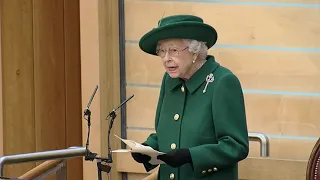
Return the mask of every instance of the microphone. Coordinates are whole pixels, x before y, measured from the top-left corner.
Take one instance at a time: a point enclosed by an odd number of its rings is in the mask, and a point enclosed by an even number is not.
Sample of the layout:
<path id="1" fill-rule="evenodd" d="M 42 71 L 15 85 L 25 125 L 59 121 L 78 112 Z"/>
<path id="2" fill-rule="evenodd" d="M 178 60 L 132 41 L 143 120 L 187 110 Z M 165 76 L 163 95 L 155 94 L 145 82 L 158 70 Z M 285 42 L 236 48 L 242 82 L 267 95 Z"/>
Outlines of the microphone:
<path id="1" fill-rule="evenodd" d="M 135 96 L 133 95 L 131 96 L 120 104 L 120 105 L 111 111 L 109 113 L 106 119 L 107 121 L 110 117 L 111 119 L 109 124 L 108 135 L 108 156 L 107 158 L 99 157 L 98 158 L 97 153 L 92 153 L 94 152 L 89 151 L 88 147 L 89 145 L 90 129 L 91 121 L 91 115 L 90 106 L 98 88 L 97 84 L 92 95 L 89 101 L 85 110 L 84 111 L 84 117 L 88 122 L 88 132 L 86 146 L 86 151 L 85 160 L 88 161 L 99 160 L 97 161 L 98 175 L 98 179 L 100 180 L 102 179 L 101 172 L 102 171 L 108 173 L 110 172 L 111 168 L 111 166 L 107 164 L 102 164 L 102 162 L 108 163 L 112 163 L 112 157 L 110 141 L 110 134 L 113 124 L 115 117 L 116 119 L 116 114 L 115 112 L 125 104 L 132 98 Z"/>
<path id="2" fill-rule="evenodd" d="M 132 94 L 129 98 L 124 101 L 117 107 L 111 111 L 109 113 L 107 117 L 106 118 L 107 121 L 110 117 L 114 119 L 116 117 L 113 117 L 116 110 L 120 108 L 121 107 L 132 98 L 135 96 L 133 95 Z"/>
<path id="3" fill-rule="evenodd" d="M 97 84 L 92 95 L 90 99 L 84 112 L 84 116 L 88 116 L 92 114 L 91 113 L 89 109 L 90 106 L 95 95 L 98 88 L 98 86 Z"/>
<path id="4" fill-rule="evenodd" d="M 89 160 L 93 161 L 97 154 L 98 153 L 93 153 L 88 150 L 90 135 L 91 118 L 91 113 L 90 108 L 89 110 L 92 101 L 97 91 L 98 87 L 98 86 L 97 84 L 94 90 L 93 94 L 92 94 L 90 99 L 85 110 L 84 111 L 84 120 L 85 118 L 88 122 L 88 128 L 86 144 L 86 151 L 85 160 Z M 86 117 L 87 115 L 87 119 Z"/>
<path id="5" fill-rule="evenodd" d="M 132 94 L 129 98 L 124 101 L 117 107 L 111 111 L 109 113 L 107 117 L 106 118 L 107 121 L 110 117 L 111 119 L 109 124 L 108 135 L 108 158 L 107 162 L 110 163 L 112 163 L 112 155 L 111 151 L 110 138 L 110 134 L 113 124 L 114 120 L 116 117 L 116 112 L 115 114 L 116 110 L 117 110 L 125 104 L 131 99 L 135 96 L 133 95 Z"/>

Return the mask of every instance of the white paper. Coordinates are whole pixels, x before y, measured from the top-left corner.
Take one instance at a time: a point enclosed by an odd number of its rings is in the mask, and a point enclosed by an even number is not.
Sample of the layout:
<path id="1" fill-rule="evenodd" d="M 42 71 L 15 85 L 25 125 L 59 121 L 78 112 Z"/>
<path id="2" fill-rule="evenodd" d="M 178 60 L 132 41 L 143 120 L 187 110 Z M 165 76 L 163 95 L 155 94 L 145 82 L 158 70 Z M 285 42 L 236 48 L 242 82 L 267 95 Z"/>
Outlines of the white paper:
<path id="1" fill-rule="evenodd" d="M 151 157 L 151 160 L 148 162 L 153 165 L 164 164 L 164 162 L 158 159 L 157 158 L 158 155 L 166 154 L 165 153 L 157 151 L 152 148 L 148 146 L 145 146 L 132 140 L 128 140 L 124 139 L 121 138 L 116 135 L 114 135 L 126 144 L 130 149 L 121 149 L 111 151 L 113 152 L 135 152 L 147 155 Z"/>

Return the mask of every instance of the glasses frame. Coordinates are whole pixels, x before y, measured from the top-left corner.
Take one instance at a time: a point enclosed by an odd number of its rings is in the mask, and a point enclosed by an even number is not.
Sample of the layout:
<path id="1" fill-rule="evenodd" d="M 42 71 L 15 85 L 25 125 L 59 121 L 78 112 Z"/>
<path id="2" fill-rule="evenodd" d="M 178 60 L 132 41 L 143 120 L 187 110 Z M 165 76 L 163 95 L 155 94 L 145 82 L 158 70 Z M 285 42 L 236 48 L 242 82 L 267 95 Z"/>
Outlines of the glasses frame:
<path id="1" fill-rule="evenodd" d="M 157 55 L 162 58 L 166 56 L 168 52 L 168 55 L 171 57 L 176 57 L 180 56 L 180 52 L 182 52 L 190 47 L 187 47 L 189 46 L 185 47 L 185 48 L 181 50 L 177 50 L 177 55 L 172 56 L 170 53 L 170 47 L 169 50 L 165 50 L 165 53 L 162 57 L 159 53 L 160 49 L 157 49 L 156 52 Z"/>

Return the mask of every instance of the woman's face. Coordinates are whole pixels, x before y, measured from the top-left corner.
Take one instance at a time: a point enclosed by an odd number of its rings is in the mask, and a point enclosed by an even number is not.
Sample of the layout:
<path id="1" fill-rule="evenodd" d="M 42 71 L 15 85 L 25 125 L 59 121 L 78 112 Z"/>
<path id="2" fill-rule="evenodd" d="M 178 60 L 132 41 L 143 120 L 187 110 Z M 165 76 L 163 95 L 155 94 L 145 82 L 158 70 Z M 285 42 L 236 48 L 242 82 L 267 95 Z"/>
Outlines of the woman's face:
<path id="1" fill-rule="evenodd" d="M 167 39 L 169 40 L 165 40 L 159 41 L 159 45 L 157 51 L 157 53 L 160 57 L 162 59 L 163 65 L 167 73 L 173 78 L 181 78 L 188 79 L 190 73 L 191 67 L 193 64 L 193 60 L 195 60 L 196 56 L 194 53 L 189 52 L 188 48 L 182 39 Z"/>

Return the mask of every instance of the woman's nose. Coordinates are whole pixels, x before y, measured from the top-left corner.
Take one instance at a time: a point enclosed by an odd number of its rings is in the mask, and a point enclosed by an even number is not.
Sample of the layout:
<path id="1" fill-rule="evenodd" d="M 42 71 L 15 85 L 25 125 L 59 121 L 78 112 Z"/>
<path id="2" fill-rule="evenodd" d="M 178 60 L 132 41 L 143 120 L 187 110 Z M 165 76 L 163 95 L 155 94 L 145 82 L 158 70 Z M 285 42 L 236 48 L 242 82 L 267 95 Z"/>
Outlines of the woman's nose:
<path id="1" fill-rule="evenodd" d="M 167 51 L 164 56 L 163 59 L 165 62 L 170 60 L 170 57 L 168 51 Z"/>

